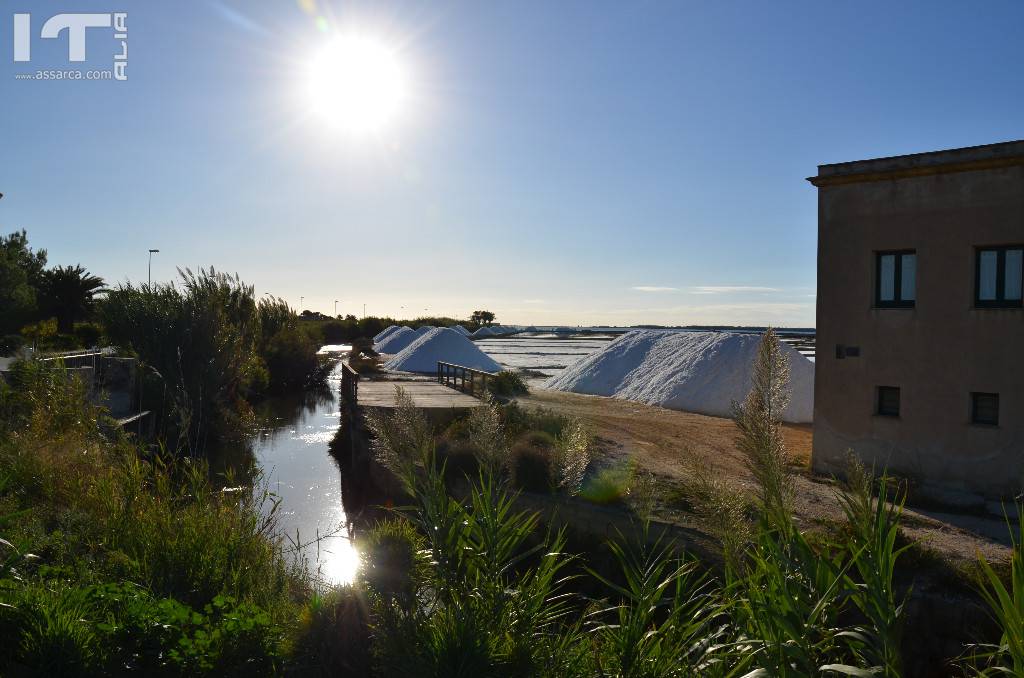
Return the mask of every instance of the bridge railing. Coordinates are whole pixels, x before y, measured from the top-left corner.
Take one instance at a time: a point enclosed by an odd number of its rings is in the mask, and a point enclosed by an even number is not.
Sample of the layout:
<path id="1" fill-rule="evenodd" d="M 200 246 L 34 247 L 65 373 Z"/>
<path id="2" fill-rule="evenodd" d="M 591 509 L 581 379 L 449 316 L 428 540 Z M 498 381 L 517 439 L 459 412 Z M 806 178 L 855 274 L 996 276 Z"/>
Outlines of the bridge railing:
<path id="1" fill-rule="evenodd" d="M 489 381 L 496 375 L 491 373 L 447 362 L 437 361 L 437 382 L 473 396 L 483 396 L 487 394 Z"/>
<path id="2" fill-rule="evenodd" d="M 353 410 L 358 403 L 358 395 L 359 373 L 354 370 L 347 362 L 342 364 L 341 395 L 342 404 Z"/>
<path id="3" fill-rule="evenodd" d="M 38 355 L 39 362 L 50 363 L 60 363 L 67 368 L 71 368 L 92 367 L 94 370 L 98 368 L 98 361 L 102 359 L 104 355 L 102 351 L 92 350 L 82 350 L 78 351 L 72 351 L 49 353 Z"/>

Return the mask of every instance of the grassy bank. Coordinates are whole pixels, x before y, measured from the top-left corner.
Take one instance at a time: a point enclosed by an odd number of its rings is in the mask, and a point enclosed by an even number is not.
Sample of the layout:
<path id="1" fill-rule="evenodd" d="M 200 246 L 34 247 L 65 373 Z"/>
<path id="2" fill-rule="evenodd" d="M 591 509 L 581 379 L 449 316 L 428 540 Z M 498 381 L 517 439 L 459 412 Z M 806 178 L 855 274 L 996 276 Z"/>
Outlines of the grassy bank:
<path id="1" fill-rule="evenodd" d="M 203 463 L 180 461 L 172 455 L 147 455 L 105 422 L 103 412 L 89 404 L 81 384 L 59 372 L 27 362 L 16 367 L 11 386 L 0 392 L 3 434 L 0 449 L 0 614 L 0 672 L 4 675 L 107 675 L 136 672 L 152 675 L 210 674 L 270 674 L 282 669 L 301 604 L 308 596 L 309 583 L 286 563 L 276 538 L 273 511 L 260 511 L 271 497 L 250 488 L 223 489 L 211 483 Z"/>

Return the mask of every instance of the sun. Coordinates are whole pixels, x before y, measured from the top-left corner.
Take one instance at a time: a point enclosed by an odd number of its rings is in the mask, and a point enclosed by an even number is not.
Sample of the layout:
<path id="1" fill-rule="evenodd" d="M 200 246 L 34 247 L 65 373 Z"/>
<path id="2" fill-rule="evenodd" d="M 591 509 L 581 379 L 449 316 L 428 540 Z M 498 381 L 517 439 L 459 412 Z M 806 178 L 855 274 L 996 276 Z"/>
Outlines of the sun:
<path id="1" fill-rule="evenodd" d="M 364 134 L 381 130 L 391 124 L 398 116 L 407 100 L 408 86 L 405 70 L 395 51 L 379 40 L 366 36 L 343 36 L 335 39 L 320 50 L 309 62 L 306 85 L 311 109 L 338 128 L 354 134 Z"/>

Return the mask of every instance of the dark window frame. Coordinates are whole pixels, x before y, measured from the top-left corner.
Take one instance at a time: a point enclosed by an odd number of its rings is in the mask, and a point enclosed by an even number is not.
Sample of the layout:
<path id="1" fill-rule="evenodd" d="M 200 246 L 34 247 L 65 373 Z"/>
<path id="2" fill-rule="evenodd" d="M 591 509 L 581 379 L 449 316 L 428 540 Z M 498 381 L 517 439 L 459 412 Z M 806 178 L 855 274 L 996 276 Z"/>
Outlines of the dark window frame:
<path id="1" fill-rule="evenodd" d="M 901 410 L 901 387 L 880 385 L 875 388 L 875 416 L 899 418 Z M 896 406 L 894 411 L 883 408 L 883 393 L 887 391 L 894 391 L 896 396 Z"/>
<path id="2" fill-rule="evenodd" d="M 973 425 L 986 426 L 999 426 L 999 421 L 1000 399 L 998 393 L 986 392 L 971 392 L 971 422 Z M 994 419 L 979 419 L 978 412 L 978 401 L 979 397 L 991 397 L 995 399 L 995 415 Z"/>
<path id="3" fill-rule="evenodd" d="M 1016 300 L 1005 300 L 1006 251 L 1024 249 L 1024 245 L 1005 245 L 1003 246 L 979 246 L 975 248 L 975 279 L 974 304 L 976 308 L 1024 308 L 1024 298 Z M 983 252 L 997 252 L 996 277 L 996 300 L 984 300 L 980 299 L 981 287 L 981 257 Z"/>
<path id="4" fill-rule="evenodd" d="M 916 279 L 914 288 L 915 300 L 904 300 L 900 297 L 902 290 L 902 270 L 903 256 L 911 254 L 915 255 L 915 263 L 917 253 L 915 249 L 904 249 L 900 250 L 881 250 L 875 252 L 875 283 L 874 304 L 875 308 L 914 308 L 916 304 Z M 881 273 L 882 257 L 890 255 L 894 256 L 893 300 L 882 300 L 882 277 Z M 915 265 L 915 275 L 918 266 Z"/>

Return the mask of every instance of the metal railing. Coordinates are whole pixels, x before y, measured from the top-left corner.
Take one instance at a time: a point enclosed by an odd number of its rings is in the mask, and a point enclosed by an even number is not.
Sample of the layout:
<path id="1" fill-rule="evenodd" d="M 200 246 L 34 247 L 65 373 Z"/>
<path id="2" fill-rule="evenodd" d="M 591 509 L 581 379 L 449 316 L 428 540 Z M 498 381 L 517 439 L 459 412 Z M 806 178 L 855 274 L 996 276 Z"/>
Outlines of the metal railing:
<path id="1" fill-rule="evenodd" d="M 91 367 L 95 370 L 98 366 L 98 361 L 105 356 L 101 351 L 93 350 L 84 350 L 80 351 L 73 351 L 43 354 L 38 356 L 39 362 L 58 362 L 62 363 L 64 367 L 69 368 Z"/>
<path id="2" fill-rule="evenodd" d="M 358 405 L 358 393 L 359 373 L 354 370 L 347 362 L 342 364 L 341 395 L 342 404 L 353 410 Z"/>
<path id="3" fill-rule="evenodd" d="M 487 394 L 489 381 L 496 375 L 491 373 L 446 362 L 438 361 L 437 366 L 437 381 L 441 384 L 474 396 L 478 395 L 482 396 Z"/>

